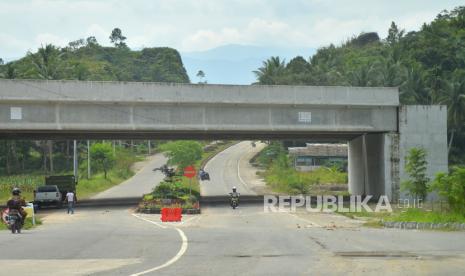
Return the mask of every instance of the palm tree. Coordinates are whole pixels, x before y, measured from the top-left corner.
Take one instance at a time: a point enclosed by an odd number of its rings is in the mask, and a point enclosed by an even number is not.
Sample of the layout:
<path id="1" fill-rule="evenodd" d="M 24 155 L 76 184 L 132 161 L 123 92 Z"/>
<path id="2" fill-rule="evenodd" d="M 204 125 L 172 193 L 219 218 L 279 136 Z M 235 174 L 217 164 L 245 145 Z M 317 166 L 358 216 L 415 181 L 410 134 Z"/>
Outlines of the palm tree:
<path id="1" fill-rule="evenodd" d="M 369 64 L 365 64 L 358 67 L 353 71 L 352 70 L 349 74 L 349 81 L 352 86 L 364 87 L 377 85 L 376 84 L 376 80 L 377 74 L 378 73 L 374 64 L 370 63 Z"/>
<path id="2" fill-rule="evenodd" d="M 253 72 L 256 76 L 260 84 L 279 84 L 279 78 L 284 76 L 286 67 L 285 60 L 282 60 L 277 56 L 269 59 L 263 62 L 263 66 Z"/>
<path id="3" fill-rule="evenodd" d="M 455 133 L 462 127 L 464 126 L 465 112 L 465 79 L 457 76 L 451 82 L 447 83 L 444 91 L 444 95 L 440 99 L 439 103 L 447 105 L 448 111 L 448 116 L 450 135 L 448 148 L 448 152 L 450 152 L 454 137 Z"/>
<path id="4" fill-rule="evenodd" d="M 425 82 L 425 78 L 423 72 L 417 66 L 413 66 L 407 70 L 406 79 L 404 83 L 401 87 L 400 92 L 401 102 L 404 104 L 419 104 L 428 105 L 434 102 L 431 94 L 427 88 Z"/>
<path id="5" fill-rule="evenodd" d="M 44 47 L 39 48 L 37 53 L 33 54 L 29 52 L 28 55 L 31 59 L 33 67 L 33 71 L 35 76 L 41 79 L 46 79 L 51 80 L 58 79 L 60 74 L 60 69 L 62 69 L 61 62 L 61 54 L 58 48 L 50 44 L 48 44 Z"/>

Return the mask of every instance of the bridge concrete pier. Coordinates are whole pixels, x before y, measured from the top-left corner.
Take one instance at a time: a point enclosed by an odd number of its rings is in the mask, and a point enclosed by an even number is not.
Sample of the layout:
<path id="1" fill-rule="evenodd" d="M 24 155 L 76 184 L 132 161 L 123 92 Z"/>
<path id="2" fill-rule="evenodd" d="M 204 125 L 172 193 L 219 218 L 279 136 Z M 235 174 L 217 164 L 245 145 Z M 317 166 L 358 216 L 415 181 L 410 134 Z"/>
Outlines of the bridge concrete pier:
<path id="1" fill-rule="evenodd" d="M 383 195 L 388 196 L 391 201 L 398 196 L 396 190 L 398 186 L 399 175 L 396 165 L 398 165 L 398 158 L 396 159 L 398 153 L 394 144 L 398 142 L 396 133 L 383 133 L 381 134 L 365 134 L 354 139 L 348 142 L 348 160 L 349 182 L 349 192 L 353 195 L 372 195 L 376 197 Z"/>
<path id="2" fill-rule="evenodd" d="M 401 198 L 409 198 L 406 194 L 400 192 L 401 181 L 409 179 L 405 169 L 405 165 L 409 150 L 413 148 L 422 148 L 426 150 L 428 166 L 427 171 L 428 176 L 432 180 L 437 172 L 448 172 L 447 141 L 447 110 L 445 106 L 400 106 L 399 111 L 399 132 L 392 132 L 372 134 L 364 134 L 353 139 L 348 142 L 348 152 L 349 192 L 353 195 L 372 195 L 376 197 L 386 194 L 393 203 Z M 434 199 L 436 195 L 430 194 L 428 199 Z"/>

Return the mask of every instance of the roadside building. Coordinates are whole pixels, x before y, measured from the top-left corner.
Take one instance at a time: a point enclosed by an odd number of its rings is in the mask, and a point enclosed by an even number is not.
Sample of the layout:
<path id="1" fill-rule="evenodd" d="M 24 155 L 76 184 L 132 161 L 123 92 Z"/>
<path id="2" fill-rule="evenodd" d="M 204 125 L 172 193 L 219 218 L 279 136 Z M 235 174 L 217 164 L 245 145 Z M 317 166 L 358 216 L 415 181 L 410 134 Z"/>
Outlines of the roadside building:
<path id="1" fill-rule="evenodd" d="M 340 167 L 345 171 L 347 170 L 348 150 L 347 144 L 313 143 L 307 143 L 305 147 L 288 147 L 290 157 L 293 162 L 295 168 L 300 171 L 312 171 L 322 166 L 328 166 L 326 167 L 336 166 Z"/>

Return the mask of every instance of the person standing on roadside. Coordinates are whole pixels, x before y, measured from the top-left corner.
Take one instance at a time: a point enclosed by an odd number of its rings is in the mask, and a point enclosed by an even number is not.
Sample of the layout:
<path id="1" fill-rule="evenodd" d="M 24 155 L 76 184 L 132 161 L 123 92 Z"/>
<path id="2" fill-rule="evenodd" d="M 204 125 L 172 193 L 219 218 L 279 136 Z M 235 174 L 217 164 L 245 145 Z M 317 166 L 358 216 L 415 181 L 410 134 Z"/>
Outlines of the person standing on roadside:
<path id="1" fill-rule="evenodd" d="M 74 214 L 74 206 L 77 200 L 75 193 L 73 191 L 69 191 L 66 195 L 66 199 L 68 204 L 68 208 L 67 213 L 70 214 Z"/>

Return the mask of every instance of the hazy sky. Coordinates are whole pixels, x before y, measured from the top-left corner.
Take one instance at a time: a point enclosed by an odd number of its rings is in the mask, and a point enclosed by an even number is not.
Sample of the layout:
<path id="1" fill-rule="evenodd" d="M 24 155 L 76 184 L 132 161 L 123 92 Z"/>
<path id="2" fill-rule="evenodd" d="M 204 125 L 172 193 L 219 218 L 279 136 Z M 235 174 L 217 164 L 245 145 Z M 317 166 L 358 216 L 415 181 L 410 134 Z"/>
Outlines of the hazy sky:
<path id="1" fill-rule="evenodd" d="M 0 57 L 8 59 L 21 57 L 29 50 L 34 50 L 42 44 L 51 43 L 64 47 L 70 41 L 95 35 L 100 44 L 109 45 L 108 37 L 113 27 L 120 27 L 127 38 L 127 44 L 132 48 L 160 46 L 169 46 L 184 51 L 204 50 L 227 44 L 246 44 L 277 47 L 315 48 L 332 43 L 338 44 L 354 34 L 364 31 L 376 31 L 384 38 L 391 21 L 395 21 L 400 27 L 409 31 L 418 29 L 422 23 L 431 21 L 440 11 L 462 5 L 464 1 L 440 0 L 267 0 L 100 0 L 0 0 Z"/>

